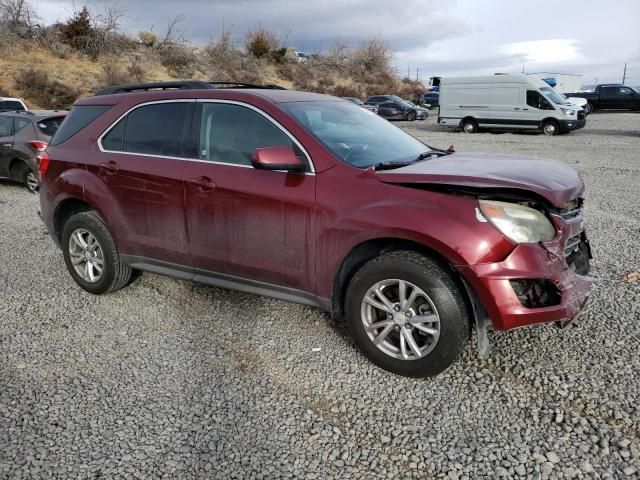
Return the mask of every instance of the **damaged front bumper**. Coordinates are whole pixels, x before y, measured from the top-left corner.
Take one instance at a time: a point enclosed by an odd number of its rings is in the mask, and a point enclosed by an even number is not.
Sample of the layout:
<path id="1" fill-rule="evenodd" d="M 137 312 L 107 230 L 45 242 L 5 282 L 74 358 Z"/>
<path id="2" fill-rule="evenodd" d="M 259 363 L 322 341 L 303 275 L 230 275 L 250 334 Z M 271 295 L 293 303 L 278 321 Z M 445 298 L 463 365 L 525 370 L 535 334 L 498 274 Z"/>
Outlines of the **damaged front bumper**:
<path id="1" fill-rule="evenodd" d="M 533 324 L 557 322 L 566 325 L 574 319 L 583 307 L 592 289 L 592 279 L 586 275 L 589 270 L 590 248 L 584 229 L 584 222 L 581 212 L 568 219 L 558 215 L 552 215 L 558 234 L 553 241 L 536 244 L 518 244 L 502 262 L 457 267 L 478 296 L 495 330 L 508 330 Z"/>

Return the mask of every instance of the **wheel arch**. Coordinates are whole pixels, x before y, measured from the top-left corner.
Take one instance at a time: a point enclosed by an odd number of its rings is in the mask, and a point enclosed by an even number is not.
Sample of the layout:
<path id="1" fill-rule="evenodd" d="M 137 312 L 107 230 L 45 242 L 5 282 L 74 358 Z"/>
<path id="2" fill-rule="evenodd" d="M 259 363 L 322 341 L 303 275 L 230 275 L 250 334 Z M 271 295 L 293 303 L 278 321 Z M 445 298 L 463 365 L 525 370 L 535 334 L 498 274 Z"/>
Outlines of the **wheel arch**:
<path id="1" fill-rule="evenodd" d="M 25 168 L 30 169 L 31 167 L 26 159 L 17 157 L 15 157 L 10 160 L 9 165 L 9 174 L 12 180 L 19 180 L 18 175 L 21 168 Z"/>
<path id="2" fill-rule="evenodd" d="M 399 250 L 407 250 L 419 253 L 435 261 L 446 271 L 451 275 L 458 287 L 467 305 L 467 311 L 472 313 L 472 296 L 474 292 L 470 291 L 471 287 L 465 283 L 464 279 L 450 260 L 436 250 L 416 241 L 393 237 L 383 237 L 364 241 L 353 247 L 342 260 L 334 275 L 331 298 L 331 314 L 334 319 L 342 318 L 344 311 L 344 305 L 347 286 L 357 271 L 365 264 L 381 254 Z M 470 324 L 474 321 L 471 316 Z"/>
<path id="3" fill-rule="evenodd" d="M 541 131 L 545 123 L 550 122 L 550 121 L 555 123 L 558 127 L 559 128 L 560 127 L 560 123 L 558 119 L 554 117 L 545 117 L 545 118 L 541 120 L 538 126 L 538 127 Z"/>
<path id="4" fill-rule="evenodd" d="M 68 220 L 72 216 L 78 213 L 92 210 L 96 210 L 84 200 L 76 197 L 70 197 L 60 202 L 56 207 L 54 211 L 53 218 L 54 234 L 59 241 L 62 242 L 62 232 L 65 224 Z"/>

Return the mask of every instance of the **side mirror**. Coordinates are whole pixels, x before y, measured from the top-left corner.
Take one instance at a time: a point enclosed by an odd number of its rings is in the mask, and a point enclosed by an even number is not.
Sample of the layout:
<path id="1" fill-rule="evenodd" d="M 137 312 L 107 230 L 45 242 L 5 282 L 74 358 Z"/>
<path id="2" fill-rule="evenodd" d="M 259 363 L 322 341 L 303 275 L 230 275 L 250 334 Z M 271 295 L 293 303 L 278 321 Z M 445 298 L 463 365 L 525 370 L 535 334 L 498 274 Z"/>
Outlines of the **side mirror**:
<path id="1" fill-rule="evenodd" d="M 282 170 L 292 172 L 302 172 L 306 170 L 306 166 L 305 162 L 295 155 L 294 151 L 290 147 L 276 146 L 272 147 L 256 148 L 252 156 L 252 164 L 255 169 L 268 170 Z"/>

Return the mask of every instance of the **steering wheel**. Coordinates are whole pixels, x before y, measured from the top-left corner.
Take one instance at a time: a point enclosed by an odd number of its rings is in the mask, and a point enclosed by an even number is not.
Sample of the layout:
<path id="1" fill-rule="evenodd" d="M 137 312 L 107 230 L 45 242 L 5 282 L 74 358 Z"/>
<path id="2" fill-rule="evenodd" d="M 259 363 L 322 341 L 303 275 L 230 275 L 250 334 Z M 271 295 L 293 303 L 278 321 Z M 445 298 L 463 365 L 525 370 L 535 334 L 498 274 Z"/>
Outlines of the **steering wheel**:
<path id="1" fill-rule="evenodd" d="M 352 162 L 351 160 L 353 156 L 360 154 L 366 154 L 368 149 L 368 145 L 353 145 L 348 152 L 344 157 L 344 161 L 358 167 L 357 162 Z"/>

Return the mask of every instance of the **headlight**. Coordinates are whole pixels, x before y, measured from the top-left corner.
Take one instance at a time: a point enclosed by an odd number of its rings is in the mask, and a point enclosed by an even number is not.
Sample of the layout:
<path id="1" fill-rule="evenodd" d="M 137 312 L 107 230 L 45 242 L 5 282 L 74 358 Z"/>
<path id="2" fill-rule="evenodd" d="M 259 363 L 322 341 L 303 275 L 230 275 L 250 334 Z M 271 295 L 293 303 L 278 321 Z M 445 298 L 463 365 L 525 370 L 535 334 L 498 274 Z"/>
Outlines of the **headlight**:
<path id="1" fill-rule="evenodd" d="M 566 115 L 570 116 L 575 115 L 576 112 L 573 110 L 568 109 L 564 108 L 560 108 L 561 112 L 565 115 Z"/>
<path id="2" fill-rule="evenodd" d="M 550 220 L 543 214 L 535 209 L 514 203 L 485 200 L 478 200 L 482 214 L 499 230 L 507 237 L 515 243 L 533 243 L 552 240 L 556 236 L 556 232 L 554 227 Z"/>

